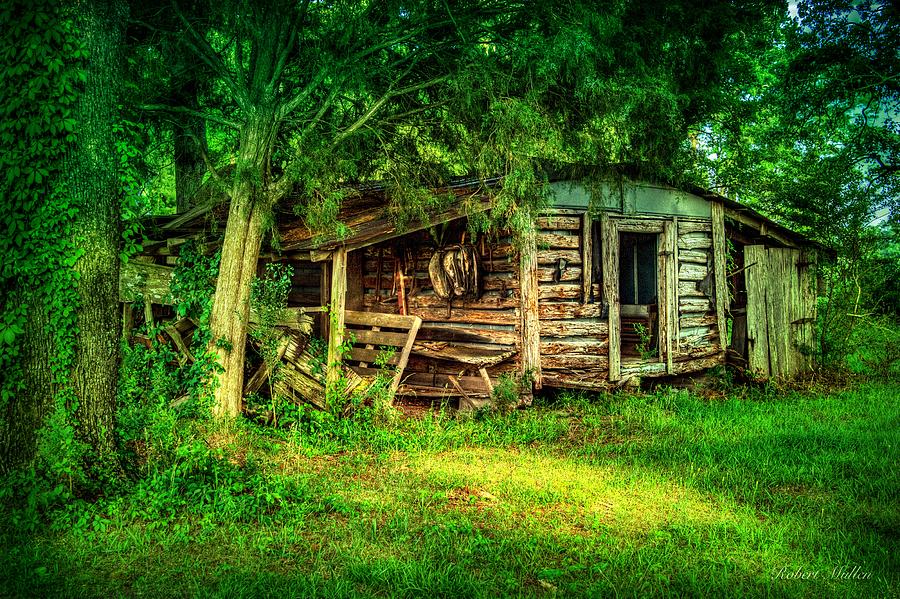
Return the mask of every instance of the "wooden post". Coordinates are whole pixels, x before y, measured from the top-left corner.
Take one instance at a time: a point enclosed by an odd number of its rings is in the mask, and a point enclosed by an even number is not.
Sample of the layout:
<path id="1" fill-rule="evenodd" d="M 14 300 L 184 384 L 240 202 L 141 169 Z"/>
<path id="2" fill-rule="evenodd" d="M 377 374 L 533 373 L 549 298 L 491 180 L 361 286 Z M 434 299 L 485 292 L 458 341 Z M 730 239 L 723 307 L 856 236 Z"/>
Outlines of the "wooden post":
<path id="1" fill-rule="evenodd" d="M 540 389 L 542 385 L 542 379 L 540 355 L 540 328 L 538 308 L 538 299 L 539 295 L 537 265 L 537 238 L 536 233 L 533 229 L 524 235 L 520 258 L 520 267 L 519 271 L 522 342 L 522 353 L 521 366 L 523 375 L 530 372 L 535 389 Z"/>
<path id="2" fill-rule="evenodd" d="M 664 222 L 660 246 L 658 271 L 664 276 L 659 286 L 660 290 L 659 306 L 660 334 L 659 344 L 660 350 L 660 361 L 666 363 L 666 371 L 671 374 L 674 370 L 673 357 L 673 338 L 678 311 L 677 299 L 675 291 L 677 284 L 677 267 L 675 263 L 675 249 L 677 242 L 675 232 L 676 222 Z"/>
<path id="3" fill-rule="evenodd" d="M 619 294 L 619 246 L 618 231 L 616 225 L 604 212 L 601 216 L 601 227 L 602 259 L 604 298 L 608 305 L 609 365 L 609 380 L 614 383 L 621 378 L 621 328 Z"/>
<path id="4" fill-rule="evenodd" d="M 327 384 L 332 385 L 340 379 L 341 363 L 340 347 L 343 341 L 347 279 L 347 250 L 342 247 L 334 251 L 332 258 L 330 296 L 331 300 L 329 320 Z"/>
<path id="5" fill-rule="evenodd" d="M 715 303 L 720 345 L 723 355 L 727 346 L 726 339 L 727 329 L 725 316 L 727 295 L 725 245 L 726 244 L 724 224 L 724 205 L 719 202 L 711 202 L 713 259 L 715 286 Z"/>
<path id="6" fill-rule="evenodd" d="M 591 232 L 592 226 L 592 221 L 589 214 L 585 213 L 582 217 L 581 246 L 582 254 L 582 303 L 587 304 L 590 300 L 592 282 L 592 236 Z"/>

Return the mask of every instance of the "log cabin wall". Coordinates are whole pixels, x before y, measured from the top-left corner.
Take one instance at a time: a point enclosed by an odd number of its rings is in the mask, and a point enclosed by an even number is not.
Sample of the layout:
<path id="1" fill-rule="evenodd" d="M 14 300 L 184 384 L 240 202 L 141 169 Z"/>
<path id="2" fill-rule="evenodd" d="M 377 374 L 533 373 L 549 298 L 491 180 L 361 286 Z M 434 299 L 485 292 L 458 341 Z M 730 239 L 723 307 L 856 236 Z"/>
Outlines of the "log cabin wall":
<path id="1" fill-rule="evenodd" d="M 436 247 L 429 234 L 421 232 L 359 250 L 362 255 L 363 310 L 399 314 L 397 273 L 403 268 L 408 313 L 424 319 L 418 338 L 422 341 L 449 341 L 462 346 L 495 350 L 512 349 L 516 356 L 487 370 L 492 377 L 519 370 L 522 349 L 519 275 L 515 246 L 507 234 L 491 240 L 481 235 L 476 244 L 480 261 L 481 293 L 477 299 L 447 301 L 435 296 L 428 273 L 428 263 Z M 609 388 L 609 323 L 600 288 L 599 264 L 603 253 L 596 224 L 583 209 L 551 209 L 537 220 L 537 251 L 541 366 L 543 386 L 594 389 Z M 723 362 L 715 302 L 715 277 L 711 220 L 669 218 L 663 219 L 676 227 L 677 317 L 671 334 L 672 360 L 671 374 L 682 374 L 707 368 Z M 437 389 L 448 385 L 448 376 L 457 376 L 465 389 L 482 390 L 484 385 L 476 374 L 452 363 L 411 356 L 404 378 L 407 384 Z M 670 371 L 662 364 L 654 363 L 642 375 L 663 375 Z M 621 215 L 610 213 L 613 220 Z"/>
<path id="2" fill-rule="evenodd" d="M 592 272 L 599 268 L 599 254 L 594 248 L 595 237 L 592 222 L 586 211 L 555 209 L 538 219 L 538 279 L 541 365 L 543 386 L 600 389 L 608 387 L 608 326 L 600 296 L 599 281 L 592 278 Z"/>
<path id="3" fill-rule="evenodd" d="M 700 370 L 724 363 L 723 351 L 718 324 L 715 296 L 716 285 L 712 228 L 712 221 L 677 219 L 677 248 L 676 259 L 678 274 L 676 294 L 678 309 L 677 327 L 674 336 L 673 361 L 675 374 Z"/>
<path id="4" fill-rule="evenodd" d="M 417 336 L 417 342 L 448 342 L 458 346 L 476 349 L 512 351 L 516 354 L 502 363 L 486 368 L 493 380 L 505 372 L 515 373 L 519 370 L 520 328 L 518 261 L 511 237 L 501 234 L 494 239 L 480 234 L 474 245 L 479 259 L 480 295 L 472 299 L 455 298 L 451 304 L 435 295 L 428 272 L 428 264 L 437 247 L 430 235 L 422 231 L 358 250 L 362 255 L 362 310 L 400 314 L 398 299 L 400 269 L 405 274 L 404 289 L 408 314 L 419 316 L 423 321 Z M 484 392 L 484 382 L 477 373 L 451 361 L 422 358 L 412 354 L 409 359 L 403 378 L 405 386 L 415 386 L 418 395 L 453 395 L 439 390 L 449 386 L 449 376 L 456 377 L 462 388 L 468 391 Z M 445 237 L 458 244 L 465 229 L 464 222 L 455 221 Z"/>

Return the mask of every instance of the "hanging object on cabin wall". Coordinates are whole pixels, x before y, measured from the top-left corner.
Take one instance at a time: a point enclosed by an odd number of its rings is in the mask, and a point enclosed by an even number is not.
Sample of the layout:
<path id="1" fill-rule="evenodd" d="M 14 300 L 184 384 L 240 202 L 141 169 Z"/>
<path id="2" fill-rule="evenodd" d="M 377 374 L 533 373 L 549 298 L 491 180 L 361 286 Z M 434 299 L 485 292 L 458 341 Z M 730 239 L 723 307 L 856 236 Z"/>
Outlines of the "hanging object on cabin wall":
<path id="1" fill-rule="evenodd" d="M 478 255 L 473 244 L 460 243 L 460 244 L 437 249 L 430 260 L 428 269 L 430 278 L 435 294 L 442 299 L 451 301 L 455 298 L 477 298 L 479 294 L 479 274 Z"/>

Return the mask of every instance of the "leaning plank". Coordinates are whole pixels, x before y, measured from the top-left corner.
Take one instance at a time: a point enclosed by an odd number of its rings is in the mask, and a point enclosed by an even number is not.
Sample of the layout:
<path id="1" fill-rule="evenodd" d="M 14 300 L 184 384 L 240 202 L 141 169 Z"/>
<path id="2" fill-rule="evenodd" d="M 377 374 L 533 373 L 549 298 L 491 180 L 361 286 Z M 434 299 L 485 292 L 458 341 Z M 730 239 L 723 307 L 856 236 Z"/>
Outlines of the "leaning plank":
<path id="1" fill-rule="evenodd" d="M 321 308 L 294 308 L 285 308 L 283 314 L 283 318 L 274 324 L 274 326 L 294 329 L 306 335 L 311 334 L 313 321 L 312 317 L 307 314 L 311 312 L 319 312 Z M 251 324 L 259 324 L 259 318 L 255 311 L 251 311 L 249 319 Z"/>
<path id="2" fill-rule="evenodd" d="M 246 395 L 257 391 L 268 377 L 269 374 L 267 364 L 263 363 L 247 382 L 245 386 L 244 393 Z M 281 361 L 291 341 L 291 335 L 284 335 L 279 342 L 276 361 Z"/>
<path id="3" fill-rule="evenodd" d="M 307 403 L 321 409 L 325 409 L 327 396 L 322 372 L 316 370 L 316 359 L 305 349 L 305 339 L 292 332 L 282 360 L 281 374 L 275 384 L 275 391 L 283 398 L 299 403 Z M 341 386 L 337 392 L 345 398 L 362 391 L 368 383 L 350 368 L 339 365 Z"/>
<path id="4" fill-rule="evenodd" d="M 397 367 L 397 371 L 392 382 L 391 393 L 395 393 L 398 388 L 412 348 L 422 321 L 419 317 L 414 317 L 413 325 L 409 330 L 408 338 L 406 344 L 403 348 Z"/>
<path id="5" fill-rule="evenodd" d="M 163 330 L 172 340 L 176 347 L 181 353 L 184 359 L 184 360 L 193 362 L 194 358 L 184 341 L 178 329 L 175 325 L 166 325 Z M 185 318 L 184 320 L 189 320 Z"/>
<path id="6" fill-rule="evenodd" d="M 350 351 L 349 357 L 352 362 L 363 362 L 371 364 L 376 363 L 385 352 L 382 350 L 353 347 Z M 398 355 L 392 355 L 384 362 L 387 364 L 395 365 L 399 364 L 400 358 Z"/>
<path id="7" fill-rule="evenodd" d="M 403 347 L 406 343 L 408 337 L 407 333 L 386 332 L 379 330 L 358 329 L 349 331 L 353 334 L 357 343 L 375 346 L 384 346 Z M 373 346 L 367 349 L 374 349 Z"/>
<path id="8" fill-rule="evenodd" d="M 346 310 L 344 320 L 347 325 L 388 328 L 408 330 L 411 328 L 415 317 L 411 316 L 403 316 L 395 314 L 376 312 L 367 312 Z"/>

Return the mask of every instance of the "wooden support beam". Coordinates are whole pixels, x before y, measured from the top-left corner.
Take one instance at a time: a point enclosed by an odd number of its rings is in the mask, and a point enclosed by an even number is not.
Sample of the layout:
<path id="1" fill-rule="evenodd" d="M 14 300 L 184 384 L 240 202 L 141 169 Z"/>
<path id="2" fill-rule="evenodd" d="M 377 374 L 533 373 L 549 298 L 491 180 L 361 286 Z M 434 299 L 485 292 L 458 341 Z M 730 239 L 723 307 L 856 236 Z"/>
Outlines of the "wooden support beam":
<path id="1" fill-rule="evenodd" d="M 521 364 L 522 374 L 531 376 L 535 389 L 540 389 L 542 385 L 540 353 L 540 327 L 538 307 L 539 292 L 537 270 L 538 262 L 536 236 L 536 231 L 532 230 L 525 234 L 520 255 L 520 297 L 522 342 L 521 355 Z"/>
<path id="2" fill-rule="evenodd" d="M 712 218 L 712 233 L 715 303 L 717 320 L 720 342 L 724 352 L 727 345 L 726 340 L 726 319 L 725 315 L 727 295 L 726 278 L 726 266 L 725 249 L 726 241 L 724 225 L 724 205 L 719 202 L 711 202 Z"/>
<path id="3" fill-rule="evenodd" d="M 603 270 L 604 301 L 608 303 L 609 357 L 609 380 L 615 382 L 621 378 L 621 328 L 619 294 L 619 234 L 615 223 L 606 213 L 602 213 L 601 219 L 602 266 Z"/>
<path id="4" fill-rule="evenodd" d="M 334 251 L 332 258 L 331 271 L 330 303 L 328 349 L 327 385 L 332 385 L 339 381 L 341 374 L 341 357 L 340 350 L 343 340 L 347 277 L 347 249 L 339 248 Z"/>
<path id="5" fill-rule="evenodd" d="M 494 388 L 491 380 L 486 368 L 482 367 L 478 369 L 480 375 L 485 382 L 485 386 L 489 396 L 492 396 Z"/>
<path id="6" fill-rule="evenodd" d="M 334 251 L 328 250 L 311 250 L 310 257 L 312 262 L 321 262 L 326 261 L 333 258 Z"/>
<path id="7" fill-rule="evenodd" d="M 675 222 L 666 222 L 660 239 L 659 266 L 658 270 L 662 275 L 662 280 L 660 285 L 659 318 L 659 337 L 660 361 L 665 361 L 667 372 L 671 373 L 673 369 L 673 341 L 678 310 L 678 306 L 676 298 L 677 278 L 677 271 L 675 263 L 675 250 L 677 246 Z"/>
<path id="8" fill-rule="evenodd" d="M 592 226 L 592 221 L 590 215 L 586 213 L 582 216 L 581 231 L 582 269 L 582 303 L 586 304 L 590 301 L 592 278 L 592 236 L 591 232 Z"/>
<path id="9" fill-rule="evenodd" d="M 245 396 L 258 390 L 269 376 L 268 365 L 263 363 L 245 384 L 244 392 Z M 292 339 L 290 335 L 284 335 L 279 342 L 276 358 L 276 363 L 281 361 Z"/>

